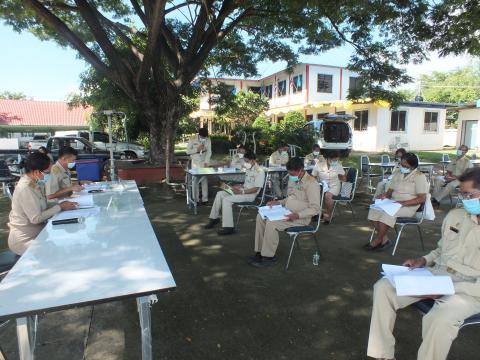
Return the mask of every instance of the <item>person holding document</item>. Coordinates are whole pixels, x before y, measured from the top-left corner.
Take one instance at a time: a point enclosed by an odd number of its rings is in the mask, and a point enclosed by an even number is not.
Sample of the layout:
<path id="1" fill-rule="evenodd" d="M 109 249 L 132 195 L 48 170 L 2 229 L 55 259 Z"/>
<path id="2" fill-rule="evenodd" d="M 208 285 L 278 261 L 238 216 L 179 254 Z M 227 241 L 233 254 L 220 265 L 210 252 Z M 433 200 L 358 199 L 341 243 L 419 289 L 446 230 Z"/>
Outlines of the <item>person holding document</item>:
<path id="1" fill-rule="evenodd" d="M 284 220 L 278 220 L 274 221 L 266 220 L 259 214 L 257 215 L 256 222 L 254 255 L 249 258 L 249 264 L 256 267 L 264 267 L 273 265 L 276 261 L 275 253 L 278 245 L 279 239 L 278 231 L 282 231 L 290 227 L 308 225 L 311 221 L 312 217 L 319 214 L 320 210 L 320 187 L 316 179 L 308 174 L 304 169 L 304 163 L 300 158 L 296 157 L 289 160 L 286 165 L 289 176 L 288 187 L 288 194 L 286 198 L 280 201 L 271 201 L 267 205 L 271 206 L 278 205 L 282 205 L 291 212 Z"/>
<path id="2" fill-rule="evenodd" d="M 404 265 L 412 269 L 426 267 L 435 275 L 447 275 L 451 277 L 454 287 L 455 295 L 445 296 L 441 294 L 435 294 L 423 297 L 436 299 L 434 306 L 423 318 L 422 331 L 423 340 L 418 352 L 417 360 L 446 360 L 452 343 L 457 336 L 460 326 L 465 319 L 480 312 L 480 168 L 468 169 L 459 179 L 464 208 L 451 210 L 447 215 L 442 224 L 442 235 L 437 248 L 421 258 L 405 260 Z M 373 306 L 367 352 L 367 356 L 379 359 L 394 359 L 394 350 L 395 340 L 392 334 L 396 316 L 396 311 L 420 300 L 417 296 L 397 296 L 394 288 L 387 279 L 383 278 L 374 285 Z"/>
<path id="3" fill-rule="evenodd" d="M 404 148 L 400 148 L 396 150 L 394 159 L 395 165 L 391 170 L 391 174 L 382 180 L 378 182 L 374 196 L 377 197 L 382 194 L 386 192 L 388 190 L 388 186 L 391 182 L 392 179 L 396 172 L 398 172 L 400 167 L 401 160 L 402 158 L 407 152 Z"/>
<path id="4" fill-rule="evenodd" d="M 222 229 L 218 231 L 218 235 L 226 235 L 234 233 L 234 227 L 233 212 L 232 208 L 234 203 L 249 202 L 254 201 L 258 193 L 264 185 L 265 179 L 265 171 L 257 164 L 254 152 L 247 152 L 244 157 L 244 166 L 246 169 L 244 185 L 235 185 L 231 187 L 226 185 L 225 189 L 217 192 L 211 211 L 208 224 L 205 227 L 205 229 L 210 229 L 220 222 L 220 214 L 222 218 Z"/>
<path id="5" fill-rule="evenodd" d="M 386 193 L 379 195 L 377 199 L 390 199 L 395 201 L 401 205 L 400 209 L 393 215 L 389 215 L 385 211 L 371 208 L 368 214 L 368 220 L 372 221 L 377 233 L 377 237 L 371 242 L 364 245 L 364 249 L 370 251 L 374 250 L 379 251 L 389 248 L 392 244 L 387 237 L 388 229 L 394 227 L 397 217 L 413 217 L 418 209 L 426 200 L 426 195 L 429 191 L 429 184 L 424 174 L 418 170 L 418 157 L 412 153 L 406 153 L 402 158 L 399 169 L 394 175 Z"/>
<path id="6" fill-rule="evenodd" d="M 27 249 L 43 228 L 49 218 L 63 210 L 72 210 L 77 208 L 77 203 L 66 201 L 56 205 L 48 204 L 45 192 L 44 183 L 48 181 L 51 165 L 49 157 L 45 154 L 38 152 L 34 152 L 28 156 L 24 165 L 26 173 L 21 177 L 15 189 L 12 199 L 12 207 L 9 217 L 9 228 L 8 245 L 10 250 L 21 256 Z"/>

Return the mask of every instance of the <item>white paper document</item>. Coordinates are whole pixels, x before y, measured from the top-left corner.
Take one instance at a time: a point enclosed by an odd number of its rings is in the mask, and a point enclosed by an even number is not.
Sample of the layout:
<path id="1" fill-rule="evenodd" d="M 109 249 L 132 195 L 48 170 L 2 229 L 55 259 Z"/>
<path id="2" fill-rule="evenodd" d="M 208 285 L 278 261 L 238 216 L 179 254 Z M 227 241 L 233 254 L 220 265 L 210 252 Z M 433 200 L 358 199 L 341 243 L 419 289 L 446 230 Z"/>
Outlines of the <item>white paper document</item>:
<path id="1" fill-rule="evenodd" d="M 370 206 L 371 209 L 374 209 L 383 211 L 389 215 L 394 216 L 398 211 L 401 207 L 401 204 L 390 199 L 375 199 L 375 203 L 371 205 Z"/>
<path id="2" fill-rule="evenodd" d="M 94 206 L 93 197 L 91 194 L 83 194 L 81 195 L 77 195 L 70 197 L 72 198 L 64 199 L 60 200 L 60 202 L 69 201 L 78 203 L 80 209 L 85 208 L 89 208 Z"/>
<path id="3" fill-rule="evenodd" d="M 328 183 L 324 180 L 321 181 L 321 182 L 323 189 L 324 194 L 326 192 L 328 192 L 329 188 Z"/>
<path id="4" fill-rule="evenodd" d="M 399 276 L 409 276 L 413 277 L 422 276 L 434 276 L 428 269 L 424 268 L 418 268 L 411 270 L 408 267 L 404 266 L 391 265 L 387 264 L 382 264 L 382 271 L 383 269 L 382 275 L 389 280 L 392 286 L 396 287 L 395 278 Z"/>
<path id="5" fill-rule="evenodd" d="M 272 221 L 285 220 L 286 216 L 291 214 L 291 211 L 287 209 L 280 205 L 276 205 L 271 207 L 269 206 L 264 206 L 259 208 L 259 213 L 262 217 L 263 219 Z"/>
<path id="6" fill-rule="evenodd" d="M 88 217 L 97 216 L 100 212 L 100 208 L 98 207 L 90 207 L 92 208 L 73 210 L 63 211 L 55 215 L 52 219 L 53 220 L 62 220 L 76 218 L 84 217 L 84 218 Z"/>

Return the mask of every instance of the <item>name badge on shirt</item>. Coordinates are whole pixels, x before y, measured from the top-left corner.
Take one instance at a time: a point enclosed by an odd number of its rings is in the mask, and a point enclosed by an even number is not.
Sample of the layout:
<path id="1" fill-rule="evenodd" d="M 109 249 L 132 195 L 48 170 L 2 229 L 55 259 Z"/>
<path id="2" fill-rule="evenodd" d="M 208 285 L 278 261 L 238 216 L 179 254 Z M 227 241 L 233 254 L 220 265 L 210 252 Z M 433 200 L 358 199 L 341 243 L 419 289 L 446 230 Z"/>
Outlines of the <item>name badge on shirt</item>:
<path id="1" fill-rule="evenodd" d="M 459 233 L 459 229 L 456 228 L 452 226 L 450 226 L 450 230 L 456 233 Z"/>

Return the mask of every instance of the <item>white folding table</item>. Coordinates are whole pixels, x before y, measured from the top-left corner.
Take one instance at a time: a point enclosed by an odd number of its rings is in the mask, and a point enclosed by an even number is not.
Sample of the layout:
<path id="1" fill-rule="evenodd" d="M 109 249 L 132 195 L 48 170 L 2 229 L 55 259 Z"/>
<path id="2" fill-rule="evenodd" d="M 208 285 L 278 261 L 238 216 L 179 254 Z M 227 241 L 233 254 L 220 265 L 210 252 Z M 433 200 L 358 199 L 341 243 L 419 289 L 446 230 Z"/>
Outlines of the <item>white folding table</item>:
<path id="1" fill-rule="evenodd" d="M 9 273 L 0 283 L 0 320 L 16 318 L 20 360 L 34 360 L 36 322 L 30 320 L 42 313 L 112 301 L 128 298 L 136 298 L 140 321 L 142 346 L 142 360 L 152 360 L 150 305 L 157 301 L 155 294 L 175 289 L 176 285 L 147 215 L 139 191 L 134 181 L 117 183 L 109 183 L 106 192 L 94 194 L 94 204 L 100 207 L 100 213 L 93 217 L 87 217 L 83 223 L 60 225 L 53 225 L 49 222 Z"/>

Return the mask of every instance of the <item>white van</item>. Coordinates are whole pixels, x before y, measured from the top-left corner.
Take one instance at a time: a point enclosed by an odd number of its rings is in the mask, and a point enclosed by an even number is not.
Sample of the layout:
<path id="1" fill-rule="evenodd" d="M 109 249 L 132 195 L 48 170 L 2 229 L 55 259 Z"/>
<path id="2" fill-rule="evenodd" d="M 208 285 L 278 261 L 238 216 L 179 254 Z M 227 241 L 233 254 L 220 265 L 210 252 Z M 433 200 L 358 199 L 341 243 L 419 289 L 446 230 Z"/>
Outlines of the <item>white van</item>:
<path id="1" fill-rule="evenodd" d="M 320 145 L 321 151 L 323 155 L 332 150 L 340 152 L 342 157 L 347 157 L 350 153 L 352 149 L 352 130 L 349 121 L 355 119 L 355 116 L 346 114 L 347 115 L 327 114 L 316 120 L 310 121 L 304 126 L 313 130 L 316 142 Z"/>

